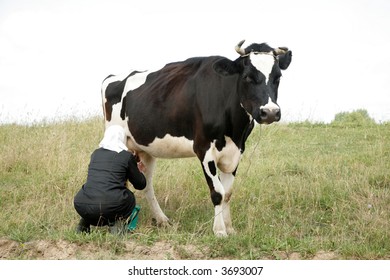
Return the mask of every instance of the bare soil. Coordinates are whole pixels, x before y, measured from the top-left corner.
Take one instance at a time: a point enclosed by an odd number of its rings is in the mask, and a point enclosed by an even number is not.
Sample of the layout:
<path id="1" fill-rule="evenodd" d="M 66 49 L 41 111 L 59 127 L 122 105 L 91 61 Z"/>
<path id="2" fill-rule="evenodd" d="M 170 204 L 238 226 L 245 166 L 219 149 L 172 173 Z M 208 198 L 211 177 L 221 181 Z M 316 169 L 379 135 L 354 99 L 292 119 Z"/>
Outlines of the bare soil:
<path id="1" fill-rule="evenodd" d="M 41 240 L 22 243 L 7 239 L 0 238 L 0 259 L 20 259 L 43 260 L 76 260 L 85 259 L 89 260 L 102 259 L 131 259 L 144 260 L 195 259 L 210 259 L 210 251 L 206 248 L 199 248 L 193 245 L 174 245 L 164 241 L 158 241 L 151 245 L 141 245 L 133 241 L 127 241 L 117 248 L 110 248 L 103 246 L 97 247 L 93 244 L 78 244 L 63 240 L 54 241 L 50 240 Z M 319 260 L 327 260 L 338 259 L 339 257 L 335 252 L 329 252 L 319 251 L 310 259 Z M 284 252 L 274 252 L 274 256 L 270 259 L 276 259 L 299 260 L 303 257 L 298 253 L 294 253 L 288 254 Z"/>
<path id="2" fill-rule="evenodd" d="M 106 248 L 103 246 L 97 247 L 93 244 L 78 244 L 63 240 L 56 241 L 46 240 L 31 241 L 24 243 L 20 243 L 12 240 L 4 239 L 0 239 L 0 259 L 24 259 L 47 260 L 62 260 L 85 259 L 184 259 L 204 259 L 206 252 L 202 252 L 199 248 L 191 245 L 173 245 L 167 242 L 156 242 L 151 245 L 140 245 L 133 241 L 127 241 L 117 248 Z"/>

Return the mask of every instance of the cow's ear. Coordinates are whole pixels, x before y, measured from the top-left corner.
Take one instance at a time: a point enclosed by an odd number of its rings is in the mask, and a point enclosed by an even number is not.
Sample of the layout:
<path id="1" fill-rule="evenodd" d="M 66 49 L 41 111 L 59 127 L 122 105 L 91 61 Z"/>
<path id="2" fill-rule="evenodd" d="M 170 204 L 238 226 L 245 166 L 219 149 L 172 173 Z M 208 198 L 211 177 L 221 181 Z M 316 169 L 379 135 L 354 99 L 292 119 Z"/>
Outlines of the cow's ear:
<path id="1" fill-rule="evenodd" d="M 292 53 L 291 51 L 287 51 L 287 52 L 278 56 L 279 60 L 279 65 L 280 69 L 285 70 L 287 69 L 291 62 L 292 58 Z"/>
<path id="2" fill-rule="evenodd" d="M 218 74 L 225 76 L 233 75 L 238 73 L 238 69 L 236 63 L 226 58 L 223 58 L 214 63 L 213 68 Z"/>

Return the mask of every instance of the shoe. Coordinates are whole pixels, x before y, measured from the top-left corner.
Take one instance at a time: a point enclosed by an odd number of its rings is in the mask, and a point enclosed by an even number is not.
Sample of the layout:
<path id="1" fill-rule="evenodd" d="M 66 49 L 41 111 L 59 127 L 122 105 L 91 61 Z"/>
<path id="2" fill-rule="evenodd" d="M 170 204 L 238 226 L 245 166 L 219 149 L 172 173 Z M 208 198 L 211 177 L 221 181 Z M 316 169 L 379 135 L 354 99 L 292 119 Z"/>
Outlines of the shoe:
<path id="1" fill-rule="evenodd" d="M 79 223 L 77 227 L 76 228 L 76 232 L 79 233 L 90 233 L 90 224 L 86 223 L 86 221 L 82 218 L 81 218 Z"/>

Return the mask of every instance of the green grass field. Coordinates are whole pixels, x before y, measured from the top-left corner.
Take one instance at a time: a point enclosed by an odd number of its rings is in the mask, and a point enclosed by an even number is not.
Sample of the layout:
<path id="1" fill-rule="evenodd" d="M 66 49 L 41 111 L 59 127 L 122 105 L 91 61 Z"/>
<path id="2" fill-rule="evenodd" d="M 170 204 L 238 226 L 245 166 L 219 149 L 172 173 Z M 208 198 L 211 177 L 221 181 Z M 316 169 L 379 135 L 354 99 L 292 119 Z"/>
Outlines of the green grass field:
<path id="1" fill-rule="evenodd" d="M 78 216 L 73 207 L 73 197 L 85 181 L 90 154 L 97 146 L 103 134 L 103 121 L 99 118 L 81 122 L 72 121 L 32 126 L 0 125 L 0 239 L 13 240 L 21 245 L 34 240 L 63 241 L 81 246 L 86 245 L 98 248 L 110 248 L 110 254 L 95 256 L 104 259 L 121 258 L 126 244 L 130 241 L 141 246 L 151 246 L 159 242 L 167 242 L 179 250 L 179 258 L 188 259 L 195 258 L 188 249 L 180 252 L 180 246 L 192 246 L 202 253 L 202 258 L 253 259 L 272 259 L 285 258 L 292 254 L 299 254 L 300 258 L 310 259 L 319 252 L 331 252 L 336 259 L 390 259 L 390 123 L 358 125 L 337 123 L 327 125 L 306 123 L 280 124 L 256 127 L 249 138 L 237 173 L 232 200 L 232 218 L 237 234 L 223 239 L 214 237 L 212 227 L 214 210 L 209 196 L 209 192 L 198 159 L 158 160 L 154 182 L 156 194 L 161 206 L 173 223 L 170 228 L 158 228 L 153 225 L 150 211 L 141 191 L 136 193 L 137 201 L 142 207 L 137 233 L 126 236 L 111 235 L 105 228 L 95 228 L 90 235 L 76 234 L 74 229 L 78 221 Z M 23 250 L 19 250 L 9 257 L 19 259 L 32 258 Z"/>

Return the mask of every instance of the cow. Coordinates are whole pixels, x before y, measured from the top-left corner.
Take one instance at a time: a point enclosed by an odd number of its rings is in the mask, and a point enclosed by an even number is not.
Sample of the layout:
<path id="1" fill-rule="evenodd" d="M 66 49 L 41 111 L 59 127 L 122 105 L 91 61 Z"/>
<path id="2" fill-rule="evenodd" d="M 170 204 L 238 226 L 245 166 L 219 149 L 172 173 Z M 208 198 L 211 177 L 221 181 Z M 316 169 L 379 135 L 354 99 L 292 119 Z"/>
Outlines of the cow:
<path id="1" fill-rule="evenodd" d="M 158 225 L 169 225 L 169 220 L 160 207 L 154 193 L 152 179 L 156 158 L 170 158 L 197 157 L 200 161 L 214 207 L 214 218 L 213 231 L 216 236 L 226 236 L 235 232 L 232 225 L 230 210 L 230 201 L 233 190 L 233 183 L 241 156 L 245 149 L 245 142 L 256 124 L 270 124 L 281 119 L 281 110 L 277 103 L 279 82 L 282 75 L 281 71 L 287 69 L 292 59 L 292 51 L 285 47 L 273 48 L 265 43 L 260 44 L 254 43 L 243 49 L 244 39 L 234 47 L 239 57 L 233 61 L 223 56 L 194 57 L 183 61 L 170 63 L 156 71 L 132 71 L 126 76 L 109 75 L 102 83 L 102 100 L 106 127 L 115 124 L 122 125 L 126 132 L 128 149 L 136 153 L 146 168 L 147 187 L 143 191 Z"/>

